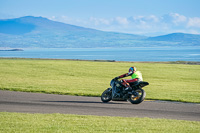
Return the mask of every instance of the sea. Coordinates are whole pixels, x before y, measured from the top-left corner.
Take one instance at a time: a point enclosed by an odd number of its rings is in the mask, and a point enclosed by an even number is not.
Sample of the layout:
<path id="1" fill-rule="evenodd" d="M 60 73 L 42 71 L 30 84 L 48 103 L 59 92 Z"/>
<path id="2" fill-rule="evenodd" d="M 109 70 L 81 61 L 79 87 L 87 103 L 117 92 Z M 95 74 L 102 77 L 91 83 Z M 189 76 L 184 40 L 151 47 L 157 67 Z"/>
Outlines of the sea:
<path id="1" fill-rule="evenodd" d="M 116 48 L 27 48 L 22 50 L 24 51 L 0 51 L 0 57 L 7 58 L 32 58 L 53 59 L 67 59 L 86 60 L 100 60 L 121 61 L 137 61 L 141 62 L 146 61 L 160 62 L 175 61 L 192 61 L 199 62 L 200 60 L 200 46 L 195 46 L 191 47 L 146 47 Z"/>

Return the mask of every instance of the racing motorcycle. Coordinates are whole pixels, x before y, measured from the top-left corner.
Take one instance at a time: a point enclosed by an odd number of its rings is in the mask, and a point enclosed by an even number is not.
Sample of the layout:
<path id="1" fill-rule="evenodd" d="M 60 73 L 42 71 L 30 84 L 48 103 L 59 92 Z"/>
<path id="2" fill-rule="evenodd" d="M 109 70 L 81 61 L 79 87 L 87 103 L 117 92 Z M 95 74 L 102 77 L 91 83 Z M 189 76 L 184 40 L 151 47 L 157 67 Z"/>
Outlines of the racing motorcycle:
<path id="1" fill-rule="evenodd" d="M 141 81 L 135 84 L 134 83 L 130 84 L 132 90 L 126 91 L 125 90 L 126 87 L 120 81 L 116 79 L 112 79 L 110 83 L 111 88 L 106 89 L 102 94 L 101 97 L 102 102 L 106 103 L 112 100 L 113 101 L 129 101 L 133 104 L 138 104 L 142 102 L 145 98 L 146 94 L 144 90 L 142 89 L 145 85 L 146 86 L 150 84 L 147 82 Z"/>

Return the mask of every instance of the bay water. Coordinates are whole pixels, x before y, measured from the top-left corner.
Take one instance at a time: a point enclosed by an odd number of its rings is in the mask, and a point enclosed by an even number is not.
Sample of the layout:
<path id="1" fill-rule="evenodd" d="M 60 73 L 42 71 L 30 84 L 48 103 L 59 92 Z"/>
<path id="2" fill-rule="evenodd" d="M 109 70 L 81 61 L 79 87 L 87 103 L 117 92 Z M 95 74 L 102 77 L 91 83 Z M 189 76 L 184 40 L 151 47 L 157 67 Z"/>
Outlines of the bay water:
<path id="1" fill-rule="evenodd" d="M 154 61 L 158 62 L 163 61 L 200 61 L 200 49 L 199 45 L 194 47 L 152 47 L 120 48 L 47 48 L 41 49 L 37 48 L 27 49 L 22 49 L 25 51 L 0 51 L 0 57 L 2 57 L 7 58 L 5 57 L 14 58 L 35 58 L 56 59 L 69 59 L 90 60 L 105 60 L 126 61 Z"/>

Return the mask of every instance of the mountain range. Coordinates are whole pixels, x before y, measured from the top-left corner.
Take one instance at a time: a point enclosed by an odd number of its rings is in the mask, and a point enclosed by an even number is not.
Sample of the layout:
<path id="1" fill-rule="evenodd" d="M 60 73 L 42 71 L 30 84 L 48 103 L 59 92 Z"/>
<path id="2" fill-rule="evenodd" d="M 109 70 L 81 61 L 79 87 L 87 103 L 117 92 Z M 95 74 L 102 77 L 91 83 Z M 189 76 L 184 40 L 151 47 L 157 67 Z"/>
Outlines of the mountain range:
<path id="1" fill-rule="evenodd" d="M 164 46 L 200 46 L 200 35 L 195 34 L 175 33 L 170 34 L 161 36 L 151 37 L 144 36 L 132 34 L 119 33 L 115 32 L 108 32 L 72 25 L 54 21 L 41 17 L 26 16 L 21 18 L 9 19 L 0 19 L 0 47 L 19 48 L 86 48 L 109 47 L 141 47 Z"/>

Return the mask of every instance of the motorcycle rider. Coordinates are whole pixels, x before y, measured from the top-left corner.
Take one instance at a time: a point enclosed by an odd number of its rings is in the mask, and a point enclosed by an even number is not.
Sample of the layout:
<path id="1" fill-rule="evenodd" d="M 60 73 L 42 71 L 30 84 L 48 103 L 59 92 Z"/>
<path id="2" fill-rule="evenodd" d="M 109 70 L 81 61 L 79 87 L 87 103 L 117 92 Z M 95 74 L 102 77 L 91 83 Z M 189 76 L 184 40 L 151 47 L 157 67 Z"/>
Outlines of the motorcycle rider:
<path id="1" fill-rule="evenodd" d="M 133 78 L 131 79 L 123 79 L 121 80 L 122 84 L 126 87 L 125 90 L 125 91 L 129 91 L 133 89 L 131 88 L 130 84 L 134 84 L 135 85 L 139 83 L 141 81 L 143 81 L 142 74 L 140 71 L 136 71 L 136 67 L 132 66 L 134 67 L 130 67 L 129 70 L 129 72 L 122 75 L 114 78 L 115 80 L 126 77 L 130 76 Z"/>

